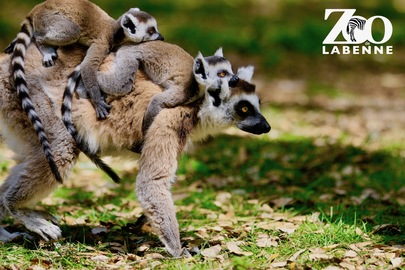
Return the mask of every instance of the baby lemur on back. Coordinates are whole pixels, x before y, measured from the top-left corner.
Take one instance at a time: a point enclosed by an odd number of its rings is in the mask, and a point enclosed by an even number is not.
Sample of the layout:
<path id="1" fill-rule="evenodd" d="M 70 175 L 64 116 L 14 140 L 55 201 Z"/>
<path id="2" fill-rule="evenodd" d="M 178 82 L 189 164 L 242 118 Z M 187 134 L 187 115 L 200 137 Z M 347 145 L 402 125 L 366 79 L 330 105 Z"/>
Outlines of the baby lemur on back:
<path id="1" fill-rule="evenodd" d="M 33 8 L 22 24 L 21 30 L 14 41 L 5 49 L 5 53 L 12 53 L 11 67 L 14 84 L 21 101 L 22 107 L 33 124 L 53 172 L 58 181 L 62 183 L 62 178 L 57 170 L 49 144 L 41 122 L 32 103 L 25 78 L 24 61 L 26 50 L 33 40 L 43 56 L 42 62 L 45 67 L 53 66 L 57 57 L 57 47 L 78 43 L 89 47 L 81 65 L 81 72 L 84 85 L 88 91 L 92 104 L 95 107 L 97 118 L 104 119 L 109 114 L 110 106 L 105 102 L 100 90 L 96 75 L 101 63 L 114 46 L 128 42 L 137 43 L 152 40 L 163 40 L 162 35 L 158 32 L 156 20 L 151 15 L 136 8 L 132 8 L 121 16 L 118 20 L 113 20 L 109 15 L 96 5 L 87 0 L 47 0 Z"/>
<path id="2" fill-rule="evenodd" d="M 110 95 L 119 96 L 125 95 L 132 90 L 137 70 L 141 68 L 153 82 L 164 87 L 164 92 L 154 95 L 149 103 L 143 118 L 142 130 L 144 135 L 159 112 L 165 108 L 170 108 L 191 103 L 202 96 L 206 90 L 207 84 L 215 96 L 215 91 L 220 90 L 223 82 L 234 86 L 239 80 L 233 73 L 230 62 L 223 57 L 222 48 L 217 50 L 213 56 L 204 58 L 200 52 L 194 60 L 195 69 L 191 72 L 189 67 L 193 66 L 193 61 L 181 48 L 174 46 L 165 51 L 159 50 L 160 42 L 156 42 L 134 46 L 123 46 L 116 52 L 116 56 L 111 67 L 106 71 L 98 72 L 97 78 L 102 91 Z M 86 96 L 86 89 L 80 81 L 80 65 L 69 77 L 68 83 L 64 94 L 62 108 L 62 119 L 69 132 L 75 139 L 80 150 L 88 156 L 94 163 L 111 176 L 112 171 L 105 171 L 98 156 L 99 149 L 85 142 L 78 133 L 73 123 L 71 115 L 72 100 L 75 88 L 81 97 Z M 203 76 L 204 84 L 198 81 L 200 71 Z M 191 87 L 198 82 L 200 87 Z"/>

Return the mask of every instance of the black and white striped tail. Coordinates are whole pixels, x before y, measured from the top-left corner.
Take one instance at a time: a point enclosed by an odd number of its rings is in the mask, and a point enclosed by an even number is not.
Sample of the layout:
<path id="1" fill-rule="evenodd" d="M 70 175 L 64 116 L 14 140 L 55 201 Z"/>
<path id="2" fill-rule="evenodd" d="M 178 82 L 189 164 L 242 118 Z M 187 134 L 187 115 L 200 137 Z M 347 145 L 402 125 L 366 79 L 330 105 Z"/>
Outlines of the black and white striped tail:
<path id="1" fill-rule="evenodd" d="M 18 34 L 16 39 L 4 50 L 9 53 L 12 49 L 11 65 L 14 83 L 18 95 L 23 109 L 32 123 L 37 134 L 53 174 L 58 182 L 63 183 L 63 179 L 59 172 L 53 156 L 49 142 L 46 135 L 41 121 L 35 109 L 32 101 L 29 95 L 25 74 L 24 63 L 26 52 L 31 42 L 33 34 L 33 30 L 30 22 L 27 19 L 22 25 L 21 30 Z"/>
<path id="2" fill-rule="evenodd" d="M 98 167 L 108 175 L 114 182 L 119 183 L 121 178 L 114 172 L 112 168 L 107 165 L 98 155 L 91 150 L 86 142 L 82 138 L 78 133 L 76 128 L 72 120 L 72 114 L 71 112 L 73 95 L 81 78 L 81 70 L 79 64 L 75 69 L 69 76 L 67 85 L 64 92 L 62 106 L 62 120 L 69 133 L 70 133 L 75 140 L 79 149 Z"/>

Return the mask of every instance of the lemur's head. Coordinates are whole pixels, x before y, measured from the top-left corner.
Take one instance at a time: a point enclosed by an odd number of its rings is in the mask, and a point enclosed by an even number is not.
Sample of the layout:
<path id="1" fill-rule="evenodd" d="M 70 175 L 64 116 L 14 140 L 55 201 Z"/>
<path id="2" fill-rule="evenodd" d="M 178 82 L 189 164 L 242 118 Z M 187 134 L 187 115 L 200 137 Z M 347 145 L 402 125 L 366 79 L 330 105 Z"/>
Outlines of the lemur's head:
<path id="1" fill-rule="evenodd" d="M 239 79 L 234 73 L 232 69 L 231 63 L 223 56 L 223 51 L 220 47 L 213 56 L 203 57 L 200 51 L 195 60 L 195 64 L 199 66 L 194 69 L 194 74 L 199 73 L 201 79 L 206 80 L 205 83 L 209 80 L 211 84 L 210 87 L 220 89 L 223 83 L 229 84 L 229 86 L 235 86 Z"/>
<path id="2" fill-rule="evenodd" d="M 135 43 L 140 43 L 145 41 L 158 40 L 164 40 L 163 36 L 158 32 L 157 23 L 154 17 L 147 13 L 138 9 L 140 8 L 131 8 L 130 10 L 121 16 L 120 20 L 121 26 L 123 30 L 127 41 Z"/>
<path id="3" fill-rule="evenodd" d="M 237 74 L 240 79 L 233 87 L 230 87 L 230 96 L 228 101 L 229 105 L 234 107 L 231 110 L 233 116 L 234 124 L 240 129 L 249 133 L 258 134 L 268 133 L 271 129 L 271 127 L 260 111 L 260 102 L 255 90 L 255 85 L 251 84 L 254 68 L 253 66 L 239 68 Z"/>
<path id="4" fill-rule="evenodd" d="M 194 75 L 200 87 L 205 89 L 205 99 L 199 114 L 202 124 L 206 127 L 217 127 L 222 128 L 235 125 L 242 130 L 254 134 L 259 134 L 268 133 L 271 128 L 269 124 L 260 111 L 260 104 L 259 99 L 255 91 L 255 86 L 251 82 L 254 70 L 254 66 L 243 67 L 239 69 L 235 76 L 232 72 L 230 63 L 225 59 L 220 61 L 223 65 L 218 65 L 218 61 L 211 61 L 217 57 L 216 55 L 201 60 L 200 53 L 194 61 Z M 225 68 L 229 75 L 218 79 L 218 72 L 210 75 L 209 71 L 217 71 Z"/>

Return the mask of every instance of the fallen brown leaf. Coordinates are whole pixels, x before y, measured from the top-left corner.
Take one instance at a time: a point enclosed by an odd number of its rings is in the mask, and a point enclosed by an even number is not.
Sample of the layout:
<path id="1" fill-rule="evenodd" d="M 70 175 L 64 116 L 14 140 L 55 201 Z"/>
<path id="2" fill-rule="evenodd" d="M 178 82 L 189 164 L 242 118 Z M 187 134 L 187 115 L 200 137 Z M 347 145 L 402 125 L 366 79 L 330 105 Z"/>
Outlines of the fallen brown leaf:
<path id="1" fill-rule="evenodd" d="M 274 247 L 278 246 L 277 238 L 273 237 L 270 237 L 268 234 L 260 233 L 256 242 L 256 245 L 259 247 L 263 247 L 261 248 L 268 247 Z"/>
<path id="2" fill-rule="evenodd" d="M 351 250 L 347 251 L 344 255 L 344 257 L 346 257 L 353 258 L 358 256 L 358 255 L 355 251 Z"/>
<path id="3" fill-rule="evenodd" d="M 386 258 L 390 260 L 394 259 L 396 257 L 396 253 L 385 252 L 381 252 L 377 251 L 373 253 L 372 256 L 377 257 L 381 257 Z"/>
<path id="4" fill-rule="evenodd" d="M 384 231 L 388 231 L 392 234 L 400 234 L 402 233 L 398 225 L 392 224 L 381 224 L 383 225 L 378 225 L 373 227 L 373 230 L 372 234 L 380 233 Z"/>
<path id="5" fill-rule="evenodd" d="M 313 253 L 315 254 L 310 254 L 309 257 L 311 260 L 327 260 L 332 258 L 334 258 L 330 255 L 319 253 Z"/>
<path id="6" fill-rule="evenodd" d="M 355 270 L 356 269 L 356 265 L 352 263 L 345 261 L 343 261 L 338 264 L 345 269 L 351 270 Z"/>
<path id="7" fill-rule="evenodd" d="M 104 255 L 99 255 L 91 257 L 91 260 L 99 262 L 105 262 L 109 260 L 110 258 Z"/>
<path id="8" fill-rule="evenodd" d="M 322 247 L 322 249 L 327 250 L 332 250 L 337 248 L 338 247 L 342 245 L 340 244 L 335 244 L 331 245 Z"/>
<path id="9" fill-rule="evenodd" d="M 395 268 L 402 266 L 404 259 L 399 257 L 400 258 L 392 258 L 390 261 L 394 269 Z"/>
<path id="10" fill-rule="evenodd" d="M 341 270 L 341 268 L 336 266 L 327 266 L 327 267 L 322 270 Z"/>
<path id="11" fill-rule="evenodd" d="M 267 204 L 264 204 L 260 206 L 259 210 L 267 213 L 274 213 L 274 209 L 272 208 Z"/>
<path id="12" fill-rule="evenodd" d="M 194 231 L 196 231 L 196 235 L 200 238 L 202 239 L 206 239 L 209 238 L 209 234 L 207 233 L 207 229 L 205 228 L 198 228 Z"/>
<path id="13" fill-rule="evenodd" d="M 137 249 L 138 252 L 144 252 L 149 250 L 150 248 L 150 244 L 148 243 L 142 243 Z"/>
<path id="14" fill-rule="evenodd" d="M 246 256 L 250 256 L 254 254 L 251 252 L 245 252 L 240 249 L 239 245 L 241 245 L 241 243 L 235 242 L 230 242 L 226 243 L 226 246 L 231 253 L 238 255 Z"/>
<path id="15" fill-rule="evenodd" d="M 365 247 L 370 245 L 373 243 L 370 241 L 366 241 L 368 242 L 362 242 L 354 244 L 349 245 L 350 248 L 355 251 L 358 252 L 365 248 Z"/>
<path id="16" fill-rule="evenodd" d="M 281 268 L 287 266 L 287 262 L 275 262 L 270 265 L 270 266 L 276 268 Z"/>
<path id="17" fill-rule="evenodd" d="M 201 255 L 207 258 L 215 258 L 219 253 L 222 249 L 220 245 L 216 245 L 209 248 L 205 248 L 207 249 L 202 250 Z"/>
<path id="18" fill-rule="evenodd" d="M 295 224 L 288 222 L 275 222 L 274 225 L 276 229 L 289 234 L 293 233 L 299 226 Z"/>
<path id="19" fill-rule="evenodd" d="M 280 197 L 282 198 L 275 199 L 271 201 L 274 205 L 275 207 L 280 208 L 284 207 L 288 205 L 293 204 L 291 203 L 295 200 L 293 198 L 285 197 Z"/>
<path id="20" fill-rule="evenodd" d="M 214 204 L 218 204 L 217 206 L 221 207 L 224 204 L 229 204 L 232 197 L 231 193 L 227 192 L 219 192 L 216 197 L 214 203 Z"/>
<path id="21" fill-rule="evenodd" d="M 291 256 L 288 260 L 288 261 L 292 262 L 297 260 L 300 255 L 306 251 L 306 249 L 302 249 L 298 251 Z"/>
<path id="22" fill-rule="evenodd" d="M 311 254 L 309 254 L 309 258 L 312 260 L 327 260 L 333 258 L 331 255 L 326 254 L 326 251 L 324 249 L 320 248 L 312 248 L 308 250 L 310 250 Z"/>

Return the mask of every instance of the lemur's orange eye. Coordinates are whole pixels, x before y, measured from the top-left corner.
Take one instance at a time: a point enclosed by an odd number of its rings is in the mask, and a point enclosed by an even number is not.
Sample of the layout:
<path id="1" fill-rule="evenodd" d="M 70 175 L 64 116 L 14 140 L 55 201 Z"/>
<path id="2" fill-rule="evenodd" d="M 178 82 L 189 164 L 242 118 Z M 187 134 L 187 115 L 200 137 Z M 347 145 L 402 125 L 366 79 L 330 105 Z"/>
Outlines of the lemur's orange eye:
<path id="1" fill-rule="evenodd" d="M 243 113 L 247 113 L 249 111 L 248 107 L 245 106 L 241 108 L 241 110 Z"/>
<path id="2" fill-rule="evenodd" d="M 217 76 L 218 74 L 218 77 L 223 78 L 227 75 L 227 72 L 225 71 L 222 71 L 218 72 Z"/>

